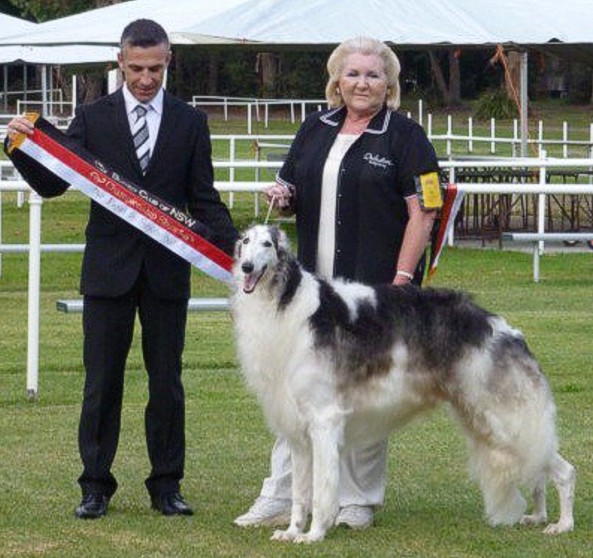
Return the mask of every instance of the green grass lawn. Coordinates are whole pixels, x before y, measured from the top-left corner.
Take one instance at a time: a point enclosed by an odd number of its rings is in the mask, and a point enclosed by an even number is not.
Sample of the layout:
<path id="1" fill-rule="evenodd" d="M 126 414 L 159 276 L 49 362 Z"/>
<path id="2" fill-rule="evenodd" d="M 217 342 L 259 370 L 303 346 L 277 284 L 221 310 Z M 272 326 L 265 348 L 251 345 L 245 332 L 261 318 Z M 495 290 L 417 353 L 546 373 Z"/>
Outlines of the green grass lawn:
<path id="1" fill-rule="evenodd" d="M 466 475 L 465 443 L 444 410 L 392 437 L 386 505 L 376 515 L 376 526 L 366 531 L 333 530 L 322 544 L 303 547 L 269 541 L 272 529 L 242 530 L 232 525 L 232 520 L 252 503 L 266 474 L 272 440 L 257 402 L 245 389 L 235 360 L 231 320 L 227 313 L 190 314 L 184 375 L 187 398 L 187 464 L 183 492 L 197 513 L 192 518 L 164 518 L 151 511 L 143 483 L 148 470 L 143 428 L 146 383 L 137 338 L 129 358 L 121 440 L 114 470 L 121 485 L 106 518 L 95 522 L 76 521 L 72 513 L 80 498 L 76 479 L 80 472 L 76 435 L 83 379 L 80 316 L 55 312 L 56 299 L 77 296 L 80 254 L 43 254 L 42 272 L 39 398 L 31 402 L 26 395 L 27 294 L 26 289 L 27 261 L 25 255 L 3 255 L 0 282 L 0 548 L 1 557 L 91 557 L 108 555 L 132 557 L 362 556 L 443 557 L 590 557 L 593 516 L 593 483 L 591 446 L 593 385 L 591 341 L 593 337 L 593 260 L 590 253 L 546 254 L 541 261 L 541 283 L 532 283 L 531 254 L 497 249 L 446 248 L 434 284 L 467 290 L 484 306 L 505 316 L 513 325 L 522 329 L 548 376 L 556 398 L 562 453 L 578 468 L 574 533 L 553 538 L 542 535 L 540 527 L 490 528 L 483 520 L 479 490 Z M 43 242 L 80 241 L 87 202 L 72 194 L 43 204 Z M 27 207 L 18 208 L 10 196 L 4 196 L 4 241 L 25 241 L 27 232 Z M 194 296 L 226 296 L 227 288 L 194 272 Z M 253 221 L 251 197 L 238 195 L 232 214 L 241 229 Z M 550 491 L 550 517 L 558 513 L 556 494 Z M 283 224 L 294 237 L 294 225 Z"/>
<path id="2" fill-rule="evenodd" d="M 267 472 L 272 440 L 257 402 L 245 388 L 236 363 L 230 316 L 223 312 L 189 314 L 184 376 L 187 400 L 187 462 L 183 493 L 197 512 L 192 518 L 165 518 L 151 511 L 142 480 L 149 474 L 142 422 L 147 389 L 137 337 L 129 357 L 121 439 L 114 470 L 121 485 L 106 518 L 95 522 L 77 521 L 72 514 L 80 498 L 76 477 L 81 473 L 76 440 L 83 380 L 81 316 L 57 313 L 56 299 L 77 297 L 81 254 L 42 254 L 39 394 L 36 400 L 26 398 L 27 313 L 27 256 L 20 254 L 3 254 L 0 283 L 0 557 L 74 558 L 103 556 L 150 557 L 250 557 L 266 556 L 381 557 L 590 557 L 593 522 L 593 486 L 591 438 L 593 427 L 593 350 L 593 260 L 591 252 L 547 254 L 541 259 L 541 283 L 533 284 L 531 253 L 454 247 L 445 249 L 434 284 L 470 291 L 479 303 L 502 315 L 523 332 L 547 375 L 556 398 L 562 453 L 578 468 L 574 533 L 553 538 L 544 536 L 538 527 L 490 528 L 483 520 L 479 489 L 467 479 L 464 442 L 444 410 L 392 437 L 386 499 L 373 528 L 362 532 L 333 530 L 322 544 L 303 547 L 269 541 L 272 529 L 243 530 L 233 526 L 231 521 L 252 503 Z M 80 195 L 70 194 L 43 203 L 43 242 L 82 242 L 88 202 Z M 2 197 L 2 242 L 28 242 L 28 207 L 17 207 L 15 194 Z M 568 113 L 557 105 L 549 107 L 551 125 L 558 127 L 564 119 L 582 127 L 585 138 L 590 115 L 578 109 Z M 227 296 L 227 288 L 194 271 L 193 296 Z M 252 197 L 238 194 L 232 212 L 239 229 L 254 221 Z M 244 133 L 244 123 L 211 120 L 212 133 Z M 274 120 L 268 133 L 294 133 L 296 126 Z M 558 514 L 557 496 L 550 490 L 550 518 Z M 281 223 L 294 239 L 294 223 Z M 215 144 L 215 157 L 223 156 Z"/>

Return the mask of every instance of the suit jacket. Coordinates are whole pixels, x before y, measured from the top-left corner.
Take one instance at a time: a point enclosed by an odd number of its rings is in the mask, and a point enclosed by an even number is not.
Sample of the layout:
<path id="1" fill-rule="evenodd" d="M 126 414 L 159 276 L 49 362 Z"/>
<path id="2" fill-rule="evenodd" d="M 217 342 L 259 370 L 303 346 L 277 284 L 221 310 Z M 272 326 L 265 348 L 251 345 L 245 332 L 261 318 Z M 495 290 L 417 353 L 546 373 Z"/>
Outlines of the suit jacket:
<path id="1" fill-rule="evenodd" d="M 142 173 L 134 148 L 124 101 L 123 93 L 119 90 L 90 104 L 78 107 L 67 134 L 116 171 L 134 183 L 175 206 L 189 213 L 214 232 L 212 241 L 231 255 L 237 235 L 227 208 L 214 188 L 210 138 L 206 115 L 165 91 L 162 117 L 159 132 L 146 174 Z M 113 297 L 123 294 L 132 287 L 140 271 L 144 267 L 152 290 L 158 297 L 166 299 L 182 299 L 190 296 L 190 264 L 95 202 L 91 201 L 80 287 L 82 295 Z"/>

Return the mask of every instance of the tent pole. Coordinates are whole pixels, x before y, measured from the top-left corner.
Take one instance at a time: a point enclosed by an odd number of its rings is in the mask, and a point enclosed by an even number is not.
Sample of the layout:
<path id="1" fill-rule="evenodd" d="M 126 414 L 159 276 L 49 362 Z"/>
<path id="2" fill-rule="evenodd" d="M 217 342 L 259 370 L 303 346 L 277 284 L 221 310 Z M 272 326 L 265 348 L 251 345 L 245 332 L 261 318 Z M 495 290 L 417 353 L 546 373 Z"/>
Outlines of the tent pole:
<path id="1" fill-rule="evenodd" d="M 27 80 L 27 63 L 23 64 L 23 97 L 25 102 L 25 106 L 26 106 L 27 96 L 28 85 Z"/>
<path id="2" fill-rule="evenodd" d="M 3 65 L 3 105 L 4 113 L 8 113 L 8 64 Z"/>
<path id="3" fill-rule="evenodd" d="M 526 50 L 521 53 L 520 64 L 520 103 L 521 111 L 520 115 L 521 141 L 521 156 L 524 157 L 528 156 L 528 54 Z"/>
<path id="4" fill-rule="evenodd" d="M 45 119 L 49 116 L 47 94 L 47 65 L 42 65 L 41 68 L 42 92 L 42 115 Z"/>
<path id="5" fill-rule="evenodd" d="M 73 73 L 72 80 L 72 105 L 71 116 L 73 116 L 74 115 L 77 104 L 77 75 Z"/>

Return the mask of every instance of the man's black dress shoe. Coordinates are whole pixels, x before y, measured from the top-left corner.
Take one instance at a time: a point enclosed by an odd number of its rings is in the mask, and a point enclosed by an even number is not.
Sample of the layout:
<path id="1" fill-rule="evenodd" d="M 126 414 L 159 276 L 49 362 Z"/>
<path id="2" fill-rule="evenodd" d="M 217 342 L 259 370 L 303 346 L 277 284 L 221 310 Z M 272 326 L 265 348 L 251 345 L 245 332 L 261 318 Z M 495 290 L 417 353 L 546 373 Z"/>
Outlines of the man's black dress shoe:
<path id="1" fill-rule="evenodd" d="M 176 515 L 185 515 L 189 516 L 193 515 L 193 511 L 187 504 L 179 492 L 169 492 L 158 495 L 152 496 L 152 509 L 156 510 L 167 516 Z"/>
<path id="2" fill-rule="evenodd" d="M 109 501 L 107 496 L 100 494 L 85 494 L 83 497 L 80 505 L 76 508 L 75 513 L 76 517 L 82 519 L 96 519 L 106 515 Z"/>

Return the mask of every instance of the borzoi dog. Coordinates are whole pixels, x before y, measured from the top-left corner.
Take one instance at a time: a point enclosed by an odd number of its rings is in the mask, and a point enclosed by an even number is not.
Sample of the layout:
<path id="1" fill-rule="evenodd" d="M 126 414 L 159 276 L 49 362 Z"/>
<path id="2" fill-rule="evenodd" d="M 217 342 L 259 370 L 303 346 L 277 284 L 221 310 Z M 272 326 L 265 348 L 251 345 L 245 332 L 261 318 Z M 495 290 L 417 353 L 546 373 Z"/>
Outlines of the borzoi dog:
<path id="1" fill-rule="evenodd" d="M 555 408 L 548 384 L 520 333 L 501 318 L 475 305 L 463 294 L 446 290 L 387 286 L 371 286 L 338 280 L 326 281 L 304 270 L 292 255 L 285 234 L 277 228 L 260 225 L 248 229 L 236 245 L 234 272 L 236 287 L 232 302 L 238 356 L 248 385 L 258 396 L 272 430 L 285 436 L 290 444 L 293 476 L 291 521 L 288 529 L 274 532 L 273 539 L 300 542 L 322 541 L 338 513 L 339 454 L 344 447 L 367 446 L 382 439 L 420 413 L 447 401 L 467 437 L 472 471 L 483 493 L 486 517 L 491 525 L 546 522 L 545 482 L 550 478 L 559 493 L 560 521 L 547 525 L 545 532 L 551 534 L 572 531 L 575 470 L 557 451 Z M 526 504 L 518 488 L 533 490 L 534 514 L 524 515 Z M 312 515 L 309 531 L 305 531 L 310 510 Z"/>

